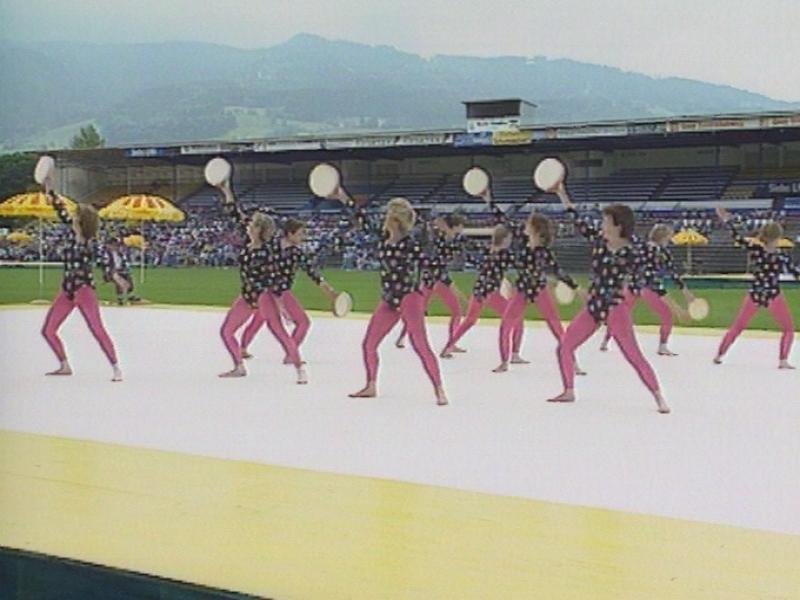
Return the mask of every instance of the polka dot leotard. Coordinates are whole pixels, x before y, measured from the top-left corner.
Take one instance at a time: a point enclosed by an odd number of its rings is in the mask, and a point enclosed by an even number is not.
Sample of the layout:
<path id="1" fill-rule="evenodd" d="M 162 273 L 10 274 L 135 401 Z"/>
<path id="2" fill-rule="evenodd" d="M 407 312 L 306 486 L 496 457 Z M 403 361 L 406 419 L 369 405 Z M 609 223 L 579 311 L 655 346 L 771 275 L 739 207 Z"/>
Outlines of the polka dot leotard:
<path id="1" fill-rule="evenodd" d="M 516 289 L 525 294 L 529 302 L 534 302 L 540 291 L 546 287 L 548 271 L 558 279 L 573 289 L 577 289 L 577 285 L 572 278 L 563 271 L 557 262 L 553 253 L 549 248 L 542 246 L 533 248 L 526 246 L 515 254 L 515 266 L 518 274 Z"/>
<path id="2" fill-rule="evenodd" d="M 670 277 L 679 289 L 684 289 L 686 286 L 674 263 L 673 257 L 669 249 L 658 244 L 649 241 L 641 244 L 640 250 L 641 256 L 641 282 L 643 287 L 651 290 L 660 296 L 666 295 L 667 291 L 664 286 L 664 277 Z"/>
<path id="3" fill-rule="evenodd" d="M 405 296 L 410 293 L 419 291 L 421 271 L 428 266 L 428 258 L 425 254 L 419 241 L 409 235 L 393 243 L 389 241 L 388 233 L 379 229 L 369 221 L 363 209 L 359 208 L 354 210 L 354 215 L 359 226 L 367 232 L 377 236 L 377 244 L 378 256 L 381 267 L 380 271 L 381 287 L 381 297 L 392 309 L 397 310 Z"/>
<path id="4" fill-rule="evenodd" d="M 454 260 L 455 256 L 463 251 L 464 247 L 464 239 L 462 235 L 458 235 L 452 239 L 448 240 L 445 234 L 440 231 L 436 231 L 432 246 L 433 248 L 429 255 L 430 259 L 422 274 L 422 282 L 425 287 L 432 288 L 438 281 L 448 286 L 452 284 L 452 280 L 449 271 L 449 265 Z"/>
<path id="5" fill-rule="evenodd" d="M 273 242 L 273 251 L 275 258 L 275 280 L 273 288 L 276 293 L 280 294 L 292 288 L 297 271 L 301 268 L 315 284 L 320 285 L 324 280 L 316 263 L 310 255 L 302 249 L 296 246 L 281 247 L 281 238 L 276 238 Z"/>
<path id="6" fill-rule="evenodd" d="M 641 288 L 641 254 L 635 241 L 615 251 L 608 246 L 601 233 L 588 218 L 580 216 L 575 208 L 567 210 L 572 216 L 579 233 L 589 240 L 592 246 L 590 281 L 587 306 L 588 311 L 597 323 L 606 323 L 609 311 L 623 301 L 626 287 L 637 295 Z"/>
<path id="7" fill-rule="evenodd" d="M 525 294 L 529 302 L 534 302 L 539 292 L 546 287 L 548 272 L 574 290 L 578 287 L 574 280 L 561 269 L 553 253 L 548 247 L 540 246 L 533 248 L 529 246 L 524 224 L 510 219 L 493 201 L 490 206 L 494 214 L 504 225 L 510 229 L 514 238 L 514 266 L 518 274 L 516 282 L 516 289 Z"/>
<path id="8" fill-rule="evenodd" d="M 509 249 L 502 249 L 495 252 L 487 250 L 483 258 L 477 278 L 473 287 L 472 294 L 477 300 L 482 300 L 500 288 L 502 280 L 506 272 L 514 265 L 514 255 Z"/>
<path id="9" fill-rule="evenodd" d="M 61 197 L 50 191 L 50 199 L 60 221 L 69 226 L 67 244 L 63 254 L 64 272 L 62 283 L 62 289 L 70 300 L 74 299 L 76 292 L 83 286 L 95 287 L 93 269 L 95 264 L 101 264 L 97 258 L 99 254 L 94 240 L 88 240 L 80 241 L 72 228 L 73 220 L 66 208 Z"/>
<path id="10" fill-rule="evenodd" d="M 773 299 L 780 295 L 780 275 L 784 273 L 792 274 L 795 278 L 800 279 L 800 266 L 793 263 L 791 256 L 780 251 L 769 251 L 761 244 L 750 242 L 740 233 L 738 228 L 741 224 L 739 217 L 728 221 L 728 226 L 735 242 L 748 251 L 754 278 L 749 290 L 750 296 L 755 303 L 763 307 L 767 307 Z"/>
<path id="11" fill-rule="evenodd" d="M 238 256 L 241 285 L 241 295 L 251 308 L 258 308 L 258 298 L 262 291 L 274 286 L 275 277 L 274 256 L 269 242 L 257 248 L 251 248 L 248 243 L 249 237 L 247 233 L 248 216 L 242 210 L 238 202 L 224 204 L 224 209 L 227 214 L 235 219 L 238 224 L 241 235 L 244 241 Z"/>

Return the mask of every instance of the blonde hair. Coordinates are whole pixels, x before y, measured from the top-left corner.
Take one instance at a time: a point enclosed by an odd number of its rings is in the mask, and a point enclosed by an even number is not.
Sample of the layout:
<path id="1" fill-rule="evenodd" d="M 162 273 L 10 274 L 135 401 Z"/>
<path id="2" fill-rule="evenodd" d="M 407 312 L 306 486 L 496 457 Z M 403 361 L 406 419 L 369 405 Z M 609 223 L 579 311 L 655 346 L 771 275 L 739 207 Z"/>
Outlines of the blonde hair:
<path id="1" fill-rule="evenodd" d="M 276 230 L 276 226 L 273 218 L 261 212 L 255 212 L 251 217 L 251 223 L 256 229 L 258 233 L 258 240 L 261 244 L 272 238 Z"/>
<path id="2" fill-rule="evenodd" d="M 658 243 L 667 238 L 672 236 L 673 230 L 669 225 L 661 223 L 659 224 L 655 224 L 650 231 L 649 236 L 649 240 L 653 242 Z"/>
<path id="3" fill-rule="evenodd" d="M 98 227 L 98 214 L 93 206 L 86 204 L 78 204 L 76 211 L 76 219 L 82 236 L 86 239 L 92 239 L 97 235 Z"/>
<path id="4" fill-rule="evenodd" d="M 552 221 L 543 215 L 537 213 L 533 213 L 528 218 L 528 224 L 538 235 L 543 246 L 549 246 L 555 236 L 555 230 Z"/>
<path id="5" fill-rule="evenodd" d="M 783 228 L 778 222 L 772 222 L 764 225 L 759 229 L 758 238 L 765 244 L 781 239 L 783 236 Z"/>
<path id="6" fill-rule="evenodd" d="M 496 246 L 500 245 L 504 241 L 510 236 L 511 232 L 509 228 L 503 225 L 496 225 L 493 230 L 492 235 L 492 244 Z"/>
<path id="7" fill-rule="evenodd" d="M 413 227 L 416 219 L 416 214 L 409 201 L 405 198 L 397 197 L 391 199 L 387 204 L 387 210 L 384 223 L 384 229 L 388 231 L 388 224 L 392 222 L 396 223 L 402 235 L 406 235 Z"/>

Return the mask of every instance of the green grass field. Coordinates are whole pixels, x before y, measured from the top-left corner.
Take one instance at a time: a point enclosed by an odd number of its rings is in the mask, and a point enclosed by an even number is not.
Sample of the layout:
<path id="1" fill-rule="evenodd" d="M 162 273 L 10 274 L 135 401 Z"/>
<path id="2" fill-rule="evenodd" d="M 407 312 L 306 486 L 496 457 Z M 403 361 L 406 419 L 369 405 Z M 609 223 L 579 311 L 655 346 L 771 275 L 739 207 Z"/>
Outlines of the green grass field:
<path id="1" fill-rule="evenodd" d="M 229 306 L 238 293 L 239 287 L 238 271 L 234 268 L 158 268 L 147 270 L 145 284 L 139 284 L 136 271 L 137 290 L 145 298 L 154 303 L 223 306 Z M 327 270 L 324 275 L 336 289 L 349 291 L 354 297 L 356 311 L 367 312 L 372 310 L 378 301 L 379 281 L 377 272 Z M 38 274 L 35 268 L 5 268 L 0 268 L 0 304 L 28 303 L 39 296 Z M 696 295 L 707 298 L 711 305 L 711 315 L 705 321 L 687 324 L 705 327 L 728 327 L 745 293 L 745 285 L 739 288 L 693 288 Z M 293 291 L 308 310 L 328 310 L 327 300 L 311 281 L 300 273 Z M 45 281 L 41 297 L 49 300 L 57 292 L 61 279 L 61 269 L 48 267 L 45 271 Z M 800 289 L 796 287 L 785 291 L 795 323 L 800 323 Z M 749 327 L 756 329 L 777 329 L 770 316 L 761 310 Z M 656 318 L 641 304 L 636 307 L 634 316 L 637 324 L 657 324 Z M 473 273 L 454 273 L 454 279 L 462 291 L 468 295 L 475 277 Z M 113 286 L 103 283 L 98 271 L 96 277 L 100 299 L 113 300 Z M 560 307 L 562 319 L 570 320 L 578 309 L 577 302 L 570 306 Z M 429 315 L 446 315 L 443 307 L 437 299 L 430 304 Z M 534 308 L 527 315 L 533 319 L 539 318 Z M 683 298 L 673 290 L 670 294 Z M 491 317 L 494 313 L 487 312 L 484 316 Z"/>

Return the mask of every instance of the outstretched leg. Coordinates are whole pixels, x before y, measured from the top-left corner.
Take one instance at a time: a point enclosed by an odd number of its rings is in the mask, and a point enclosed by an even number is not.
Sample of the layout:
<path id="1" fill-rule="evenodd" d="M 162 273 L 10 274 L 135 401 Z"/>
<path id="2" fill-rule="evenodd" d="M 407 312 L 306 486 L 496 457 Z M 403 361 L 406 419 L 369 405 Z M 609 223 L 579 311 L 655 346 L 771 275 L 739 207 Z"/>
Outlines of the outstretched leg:
<path id="1" fill-rule="evenodd" d="M 642 353 L 635 336 L 629 306 L 622 304 L 610 309 L 608 320 L 609 330 L 620 348 L 623 355 L 635 370 L 642 381 L 655 398 L 659 412 L 666 413 L 671 412 L 661 394 L 659 385 L 654 371 Z"/>
<path id="2" fill-rule="evenodd" d="M 438 361 L 430 346 L 428 339 L 424 321 L 425 303 L 424 297 L 418 293 L 410 293 L 403 298 L 400 308 L 401 316 L 407 328 L 412 346 L 420 359 L 427 375 L 433 386 L 437 399 L 437 404 L 444 405 L 448 403 L 443 389 Z"/>
<path id="3" fill-rule="evenodd" d="M 64 291 L 60 291 L 54 300 L 46 316 L 41 332 L 46 341 L 57 357 L 61 364 L 58 370 L 48 373 L 50 375 L 71 375 L 72 373 L 64 348 L 63 344 L 58 334 L 58 330 L 64 321 L 74 308 L 74 302 L 70 300 Z"/>
<path id="4" fill-rule="evenodd" d="M 757 311 L 758 307 L 748 293 L 744 297 L 739 310 L 731 326 L 724 336 L 719 348 L 714 362 L 720 365 L 723 357 L 736 339 L 746 327 L 749 322 Z"/>
<path id="5" fill-rule="evenodd" d="M 362 354 L 366 372 L 367 380 L 365 387 L 361 390 L 349 395 L 353 397 L 373 397 L 377 395 L 377 381 L 379 362 L 378 347 L 400 318 L 400 312 L 391 308 L 385 301 L 381 300 L 372 315 L 362 342 Z"/>
<path id="6" fill-rule="evenodd" d="M 791 314 L 786 303 L 785 296 L 781 293 L 769 303 L 768 309 L 770 313 L 781 328 L 782 334 L 779 350 L 779 367 L 783 369 L 793 369 L 788 360 L 794 337 L 794 327 Z"/>

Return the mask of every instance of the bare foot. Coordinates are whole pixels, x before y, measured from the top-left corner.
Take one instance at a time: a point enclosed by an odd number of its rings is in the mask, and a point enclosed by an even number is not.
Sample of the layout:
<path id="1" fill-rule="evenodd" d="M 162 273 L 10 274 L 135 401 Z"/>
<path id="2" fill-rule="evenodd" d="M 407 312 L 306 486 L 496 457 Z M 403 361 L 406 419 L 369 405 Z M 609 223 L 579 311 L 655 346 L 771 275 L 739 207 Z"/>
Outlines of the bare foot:
<path id="1" fill-rule="evenodd" d="M 218 377 L 223 378 L 245 377 L 247 374 L 246 370 L 243 364 L 239 364 L 233 369 L 229 371 L 219 374 Z"/>
<path id="2" fill-rule="evenodd" d="M 349 397 L 354 398 L 373 398 L 377 396 L 377 391 L 375 383 L 368 383 L 366 386 L 357 392 L 349 394 Z"/>
<path id="3" fill-rule="evenodd" d="M 449 403 L 448 399 L 443 388 L 440 387 L 436 389 L 437 405 L 442 406 L 448 405 Z"/>
<path id="4" fill-rule="evenodd" d="M 301 366 L 297 366 L 297 384 L 304 385 L 308 383 L 308 376 L 306 370 Z M 305 363 L 301 363 L 301 365 L 303 364 Z"/>
<path id="5" fill-rule="evenodd" d="M 114 382 L 119 382 L 123 381 L 123 375 L 121 370 L 117 365 L 113 365 L 113 373 L 111 381 Z"/>
<path id="6" fill-rule="evenodd" d="M 70 365 L 62 365 L 59 369 L 46 373 L 47 376 L 69 376 L 73 374 Z"/>
<path id="7" fill-rule="evenodd" d="M 468 351 L 467 350 L 458 346 L 453 346 L 452 349 L 453 352 L 458 353 L 465 353 Z"/>
<path id="8" fill-rule="evenodd" d="M 494 373 L 502 373 L 508 371 L 508 362 L 504 362 L 494 369 L 493 370 Z"/>
<path id="9" fill-rule="evenodd" d="M 573 390 L 568 390 L 563 392 L 559 395 L 555 397 L 547 399 L 547 402 L 560 403 L 568 403 L 575 402 L 575 395 Z"/>
<path id="10" fill-rule="evenodd" d="M 245 349 L 242 349 L 241 354 L 242 359 L 246 360 L 254 358 L 254 355 L 250 353 Z"/>
<path id="11" fill-rule="evenodd" d="M 510 362 L 512 364 L 530 364 L 530 361 L 527 360 L 523 358 L 520 354 L 516 353 L 512 355 Z"/>
<path id="12" fill-rule="evenodd" d="M 778 369 L 782 369 L 793 370 L 797 367 L 795 367 L 789 363 L 787 359 L 784 359 L 780 361 Z"/>

